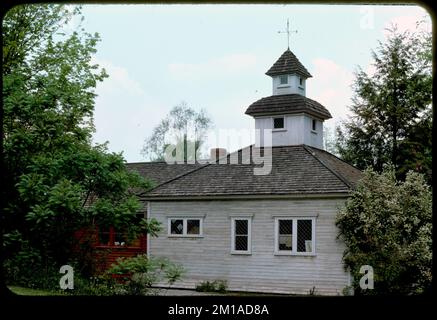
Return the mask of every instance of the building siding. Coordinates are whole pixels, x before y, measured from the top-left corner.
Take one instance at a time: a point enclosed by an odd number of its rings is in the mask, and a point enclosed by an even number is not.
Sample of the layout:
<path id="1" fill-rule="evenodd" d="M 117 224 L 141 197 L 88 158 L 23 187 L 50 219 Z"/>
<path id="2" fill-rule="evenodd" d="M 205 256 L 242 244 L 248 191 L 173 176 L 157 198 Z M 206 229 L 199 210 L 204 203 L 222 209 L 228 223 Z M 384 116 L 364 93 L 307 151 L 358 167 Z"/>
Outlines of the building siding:
<path id="1" fill-rule="evenodd" d="M 344 246 L 337 238 L 338 231 L 335 226 L 335 217 L 339 207 L 344 203 L 344 199 L 320 199 L 284 200 L 279 200 L 167 201 L 155 201 L 150 203 L 150 216 L 162 223 L 163 229 L 157 238 L 150 237 L 149 252 L 151 256 L 167 257 L 172 261 L 183 265 L 186 271 L 182 280 L 177 282 L 173 287 L 194 288 L 196 284 L 206 280 L 227 280 L 229 290 L 296 294 L 308 294 L 315 286 L 316 294 L 333 295 L 341 294 L 344 287 L 349 286 L 349 274 L 343 270 L 342 257 Z M 274 220 L 275 215 L 288 216 L 316 216 L 315 246 L 316 256 L 274 256 Z M 231 216 L 252 214 L 252 255 L 231 255 Z M 203 216 L 203 238 L 177 238 L 167 237 L 167 218 L 173 215 Z"/>

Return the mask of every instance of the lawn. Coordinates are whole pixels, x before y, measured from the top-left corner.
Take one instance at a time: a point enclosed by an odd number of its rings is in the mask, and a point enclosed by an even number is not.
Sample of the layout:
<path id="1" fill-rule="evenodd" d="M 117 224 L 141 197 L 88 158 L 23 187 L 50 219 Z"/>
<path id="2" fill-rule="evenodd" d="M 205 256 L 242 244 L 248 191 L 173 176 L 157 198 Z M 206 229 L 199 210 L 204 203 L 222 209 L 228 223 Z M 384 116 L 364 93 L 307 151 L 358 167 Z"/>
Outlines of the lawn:
<path id="1" fill-rule="evenodd" d="M 17 286 L 8 286 L 8 289 L 12 291 L 14 293 L 18 295 L 33 296 L 49 296 L 62 295 L 62 293 L 58 292 L 49 291 L 43 290 L 26 288 Z"/>

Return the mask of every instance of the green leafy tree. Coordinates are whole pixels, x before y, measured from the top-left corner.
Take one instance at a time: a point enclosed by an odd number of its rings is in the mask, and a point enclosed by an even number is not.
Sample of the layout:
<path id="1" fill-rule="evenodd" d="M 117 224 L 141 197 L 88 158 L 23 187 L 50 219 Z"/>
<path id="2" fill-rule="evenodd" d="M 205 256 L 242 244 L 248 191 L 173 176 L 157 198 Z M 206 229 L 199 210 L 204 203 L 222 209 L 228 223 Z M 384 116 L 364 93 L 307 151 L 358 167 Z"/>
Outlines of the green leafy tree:
<path id="1" fill-rule="evenodd" d="M 425 292 L 430 289 L 432 276 L 432 194 L 422 174 L 410 170 L 406 175 L 405 182 L 396 181 L 394 166 L 390 165 L 384 167 L 383 172 L 379 174 L 369 168 L 364 172 L 363 177 L 343 209 L 338 214 L 336 223 L 340 231 L 339 236 L 345 243 L 347 248 L 344 254 L 345 267 L 353 274 L 353 286 L 358 294 L 417 294 Z M 359 281 L 363 274 L 358 273 L 362 265 L 371 265 L 374 270 L 374 290 L 360 290 Z"/>
<path id="2" fill-rule="evenodd" d="M 424 173 L 430 184 L 432 179 L 432 76 L 432 43 L 431 34 L 423 31 L 413 33 L 397 31 L 394 26 L 386 43 L 380 43 L 377 51 L 372 51 L 375 73 L 370 75 L 359 68 L 355 78 L 353 103 L 351 107 L 352 117 L 344 123 L 343 128 L 337 129 L 337 150 L 342 158 L 361 169 L 369 166 L 380 172 L 384 163 L 390 162 L 395 165 L 397 177 L 403 179 L 408 170 L 413 170 Z"/>
<path id="3" fill-rule="evenodd" d="M 141 204 L 134 195 L 136 191 L 150 188 L 151 184 L 138 175 L 127 170 L 122 155 L 108 152 L 106 145 L 92 145 L 94 99 L 96 84 L 107 77 L 105 71 L 91 62 L 99 36 L 87 33 L 79 26 L 72 31 L 65 27 L 72 17 L 81 17 L 80 6 L 68 11 L 64 5 L 16 5 L 5 16 L 3 22 L 3 109 L 4 173 L 2 177 L 3 190 L 2 217 L 3 232 L 7 235 L 9 240 L 5 248 L 6 258 L 11 258 L 26 247 L 36 251 L 42 257 L 46 266 L 50 263 L 63 264 L 70 261 L 74 253 L 72 249 L 75 239 L 73 235 L 79 228 L 95 224 L 126 229 L 132 234 L 148 232 L 154 233 L 158 226 L 154 221 L 135 224 L 135 215 Z"/>
<path id="4" fill-rule="evenodd" d="M 212 120 L 206 114 L 203 109 L 198 112 L 187 106 L 186 102 L 181 102 L 179 105 L 175 106 L 163 120 L 154 128 L 151 136 L 146 139 L 142 151 L 143 156 L 153 161 L 165 161 L 166 150 L 172 149 L 172 150 L 181 148 L 183 152 L 183 160 L 196 160 L 200 149 L 205 139 L 205 133 L 212 125 Z M 193 152 L 188 151 L 193 148 Z"/>

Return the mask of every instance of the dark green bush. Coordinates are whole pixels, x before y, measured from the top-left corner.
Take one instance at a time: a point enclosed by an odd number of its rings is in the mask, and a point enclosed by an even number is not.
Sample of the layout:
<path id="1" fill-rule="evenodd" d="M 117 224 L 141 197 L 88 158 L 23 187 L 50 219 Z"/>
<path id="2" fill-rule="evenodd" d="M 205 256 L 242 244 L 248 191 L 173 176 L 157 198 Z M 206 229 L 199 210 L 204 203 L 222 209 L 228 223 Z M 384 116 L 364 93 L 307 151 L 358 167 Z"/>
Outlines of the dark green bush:
<path id="1" fill-rule="evenodd" d="M 197 285 L 196 287 L 196 291 L 201 292 L 214 292 L 225 293 L 227 290 L 227 281 L 225 280 L 215 280 L 213 281 L 204 281 Z"/>

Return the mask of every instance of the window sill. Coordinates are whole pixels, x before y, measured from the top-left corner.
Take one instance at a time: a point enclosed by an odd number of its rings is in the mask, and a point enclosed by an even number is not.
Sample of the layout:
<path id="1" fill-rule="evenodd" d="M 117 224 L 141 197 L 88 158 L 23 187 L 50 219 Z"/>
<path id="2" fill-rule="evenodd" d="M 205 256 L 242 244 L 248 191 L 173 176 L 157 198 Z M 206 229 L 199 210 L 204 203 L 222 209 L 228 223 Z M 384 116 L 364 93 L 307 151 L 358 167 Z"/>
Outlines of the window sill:
<path id="1" fill-rule="evenodd" d="M 279 85 L 278 84 L 277 89 L 290 88 L 291 86 L 287 84 L 283 84 L 285 85 Z"/>
<path id="2" fill-rule="evenodd" d="M 316 255 L 316 253 L 300 253 L 282 252 L 275 252 L 274 255 L 277 256 L 293 256 L 310 257 L 315 257 Z"/>
<path id="3" fill-rule="evenodd" d="M 285 132 L 288 130 L 284 128 L 278 128 L 276 129 L 272 129 L 272 132 Z"/>
<path id="4" fill-rule="evenodd" d="M 167 235 L 168 238 L 202 238 L 205 236 L 201 235 Z"/>
<path id="5" fill-rule="evenodd" d="M 252 253 L 250 252 L 245 252 L 235 251 L 231 251 L 231 255 L 252 255 Z"/>
<path id="6" fill-rule="evenodd" d="M 312 133 L 317 135 L 319 133 L 317 131 L 313 130 L 311 130 L 311 134 Z"/>

